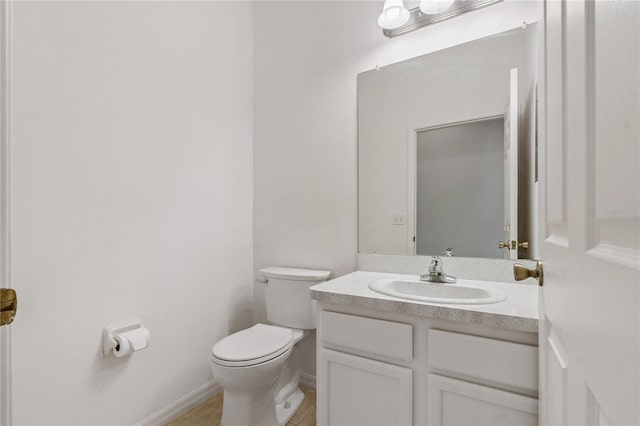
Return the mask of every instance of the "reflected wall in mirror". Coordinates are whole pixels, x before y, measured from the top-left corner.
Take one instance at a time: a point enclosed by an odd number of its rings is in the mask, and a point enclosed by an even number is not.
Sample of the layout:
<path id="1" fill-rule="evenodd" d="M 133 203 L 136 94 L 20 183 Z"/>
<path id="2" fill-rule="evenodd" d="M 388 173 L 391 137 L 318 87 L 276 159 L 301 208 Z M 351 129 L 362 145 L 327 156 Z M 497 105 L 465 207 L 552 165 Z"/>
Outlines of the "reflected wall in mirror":
<path id="1" fill-rule="evenodd" d="M 359 182 L 359 252 L 364 253 L 438 255 L 495 258 L 537 258 L 537 219 L 536 126 L 536 24 L 531 24 L 524 28 L 516 29 L 359 74 L 358 80 Z"/>

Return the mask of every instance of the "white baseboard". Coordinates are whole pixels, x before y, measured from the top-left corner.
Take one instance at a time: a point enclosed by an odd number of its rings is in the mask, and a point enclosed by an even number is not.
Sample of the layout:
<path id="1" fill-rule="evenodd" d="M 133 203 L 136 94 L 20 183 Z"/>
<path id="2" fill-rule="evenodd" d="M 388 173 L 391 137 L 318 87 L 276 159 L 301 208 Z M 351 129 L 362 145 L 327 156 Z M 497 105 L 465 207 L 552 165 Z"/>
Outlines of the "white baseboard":
<path id="1" fill-rule="evenodd" d="M 217 393 L 222 391 L 222 387 L 214 380 L 212 380 L 172 403 L 166 407 L 154 413 L 139 422 L 134 426 L 147 426 L 164 425 L 205 401 Z M 316 376 L 309 373 L 302 372 L 300 376 L 300 385 L 314 389 L 316 388 Z"/>
<path id="2" fill-rule="evenodd" d="M 313 375 L 309 373 L 301 372 L 300 376 L 300 380 L 299 383 L 303 386 L 314 389 L 316 389 L 316 376 Z"/>
<path id="3" fill-rule="evenodd" d="M 166 425 L 167 423 L 205 401 L 223 389 L 214 379 L 198 388 L 172 403 L 166 407 L 154 413 L 137 423 L 136 426 Z"/>

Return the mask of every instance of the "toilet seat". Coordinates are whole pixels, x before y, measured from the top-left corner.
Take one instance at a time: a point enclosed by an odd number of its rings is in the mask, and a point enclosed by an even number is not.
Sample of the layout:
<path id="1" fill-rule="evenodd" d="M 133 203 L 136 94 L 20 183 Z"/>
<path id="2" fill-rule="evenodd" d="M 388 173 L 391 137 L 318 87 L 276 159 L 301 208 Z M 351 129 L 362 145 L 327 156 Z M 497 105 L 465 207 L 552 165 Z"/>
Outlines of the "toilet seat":
<path id="1" fill-rule="evenodd" d="M 290 329 L 262 324 L 257 324 L 252 327 L 235 333 L 224 338 L 215 344 L 212 349 L 212 361 L 217 364 L 224 366 L 235 367 L 240 367 L 256 365 L 273 359 L 288 351 L 294 344 L 293 334 Z"/>

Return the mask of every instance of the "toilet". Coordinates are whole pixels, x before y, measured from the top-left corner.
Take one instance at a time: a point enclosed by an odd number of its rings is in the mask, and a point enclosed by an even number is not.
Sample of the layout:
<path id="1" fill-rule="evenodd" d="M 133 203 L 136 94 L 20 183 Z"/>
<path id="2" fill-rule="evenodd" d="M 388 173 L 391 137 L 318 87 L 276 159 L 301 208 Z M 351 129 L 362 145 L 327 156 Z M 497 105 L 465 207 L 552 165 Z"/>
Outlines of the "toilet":
<path id="1" fill-rule="evenodd" d="M 265 290 L 266 318 L 272 325 L 258 324 L 230 335 L 217 342 L 212 348 L 210 368 L 213 375 L 224 390 L 223 410 L 221 422 L 222 426 L 239 425 L 285 425 L 297 410 L 304 399 L 304 395 L 299 388 L 300 360 L 296 344 L 309 334 L 309 330 L 315 329 L 315 301 L 311 299 L 309 287 L 329 279 L 330 271 L 277 267 L 269 267 L 260 271 L 264 278 Z"/>

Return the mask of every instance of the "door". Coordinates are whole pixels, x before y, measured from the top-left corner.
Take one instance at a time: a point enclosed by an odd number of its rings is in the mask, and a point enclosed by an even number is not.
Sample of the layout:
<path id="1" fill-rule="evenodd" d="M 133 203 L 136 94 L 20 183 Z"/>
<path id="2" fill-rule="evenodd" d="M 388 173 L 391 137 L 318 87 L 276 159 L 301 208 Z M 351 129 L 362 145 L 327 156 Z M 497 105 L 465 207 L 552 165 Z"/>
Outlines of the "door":
<path id="1" fill-rule="evenodd" d="M 504 239 L 507 244 L 504 250 L 504 257 L 507 259 L 518 259 L 518 247 L 517 243 L 518 235 L 518 128 L 518 116 L 519 112 L 518 101 L 518 69 L 514 68 L 510 70 L 510 79 L 509 98 L 504 117 Z"/>
<path id="2" fill-rule="evenodd" d="M 540 9 L 542 27 L 539 46 L 540 105 L 540 227 L 541 255 L 545 262 L 545 281 L 541 291 L 540 333 L 541 425 L 640 425 L 640 352 L 639 348 L 640 276 L 640 165 L 639 102 L 640 2 L 619 0 L 603 1 L 542 1 Z"/>
<path id="3" fill-rule="evenodd" d="M 0 316 L 1 320 L 6 320 L 13 315 L 4 309 L 16 308 L 9 305 L 9 294 L 4 289 L 11 287 L 9 265 L 9 199 L 8 189 L 9 185 L 9 159 L 8 154 L 9 143 L 8 139 L 9 133 L 9 75 L 8 71 L 9 49 L 9 30 L 10 2 L 0 0 L 0 300 L 0 305 L 3 312 Z M 11 421 L 11 391 L 10 337 L 11 325 L 0 326 L 0 425 L 9 425 Z"/>
<path id="4" fill-rule="evenodd" d="M 324 385 L 318 388 L 318 425 L 374 426 L 397 425 L 412 425 L 413 373 L 411 369 L 326 349 L 319 349 L 319 384 Z"/>

